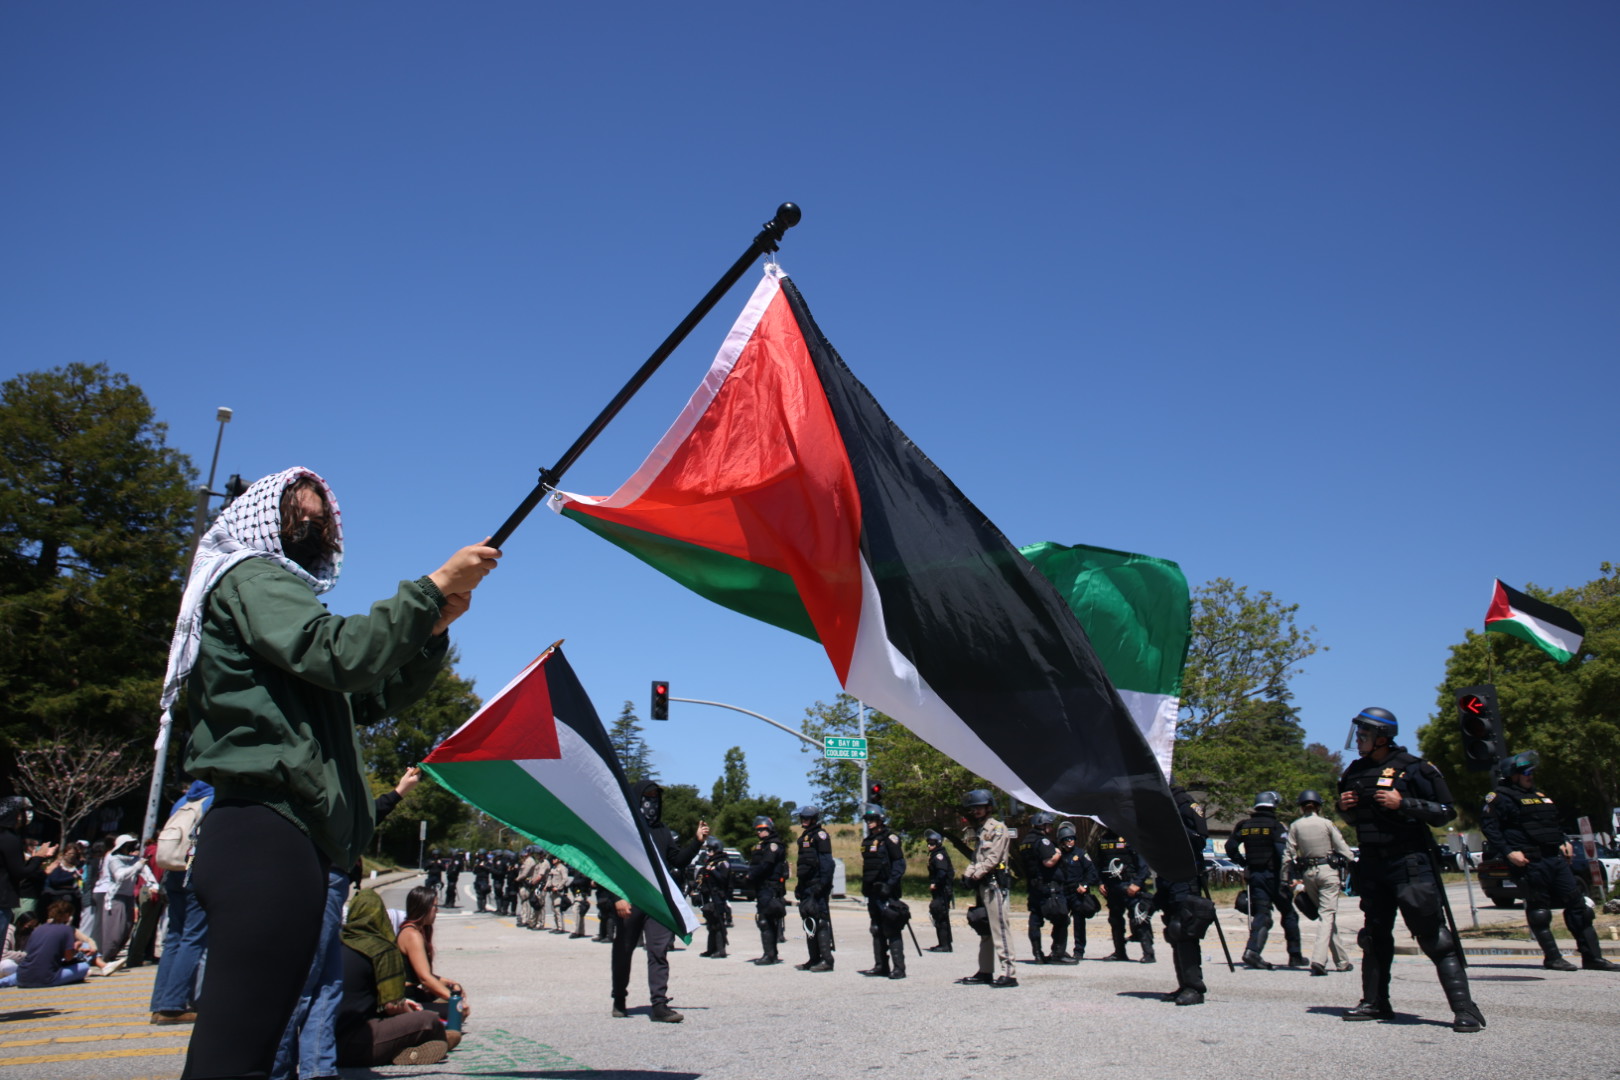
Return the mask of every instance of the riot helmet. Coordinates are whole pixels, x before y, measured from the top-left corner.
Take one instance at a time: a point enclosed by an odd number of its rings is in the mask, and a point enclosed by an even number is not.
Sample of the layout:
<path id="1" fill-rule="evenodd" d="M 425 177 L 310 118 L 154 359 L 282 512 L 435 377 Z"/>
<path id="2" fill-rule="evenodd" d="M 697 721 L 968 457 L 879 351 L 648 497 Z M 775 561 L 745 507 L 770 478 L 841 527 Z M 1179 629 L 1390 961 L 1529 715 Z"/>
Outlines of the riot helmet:
<path id="1" fill-rule="evenodd" d="M 1043 811 L 1032 814 L 1029 820 L 1030 827 L 1036 830 L 1043 831 L 1052 826 L 1055 820 L 1054 816 L 1050 813 Z"/>
<path id="2" fill-rule="evenodd" d="M 1058 826 L 1056 833 L 1059 844 L 1066 840 L 1077 840 L 1077 832 L 1073 822 L 1065 821 Z"/>
<path id="3" fill-rule="evenodd" d="M 1345 746 L 1346 750 L 1355 749 L 1359 730 L 1371 733 L 1375 739 L 1382 738 L 1392 742 L 1398 733 L 1398 722 L 1394 714 L 1386 709 L 1378 707 L 1369 707 L 1362 710 L 1352 719 Z"/>
<path id="4" fill-rule="evenodd" d="M 813 826 L 819 821 L 821 811 L 816 805 L 805 805 L 797 808 L 795 816 L 802 823 Z"/>
<path id="5" fill-rule="evenodd" d="M 867 803 L 862 816 L 866 824 L 881 823 L 886 822 L 886 812 L 881 805 L 873 803 Z"/>
<path id="6" fill-rule="evenodd" d="M 706 850 L 713 852 L 721 851 L 723 847 L 721 840 L 717 836 L 711 835 L 704 839 L 703 845 Z"/>
<path id="7" fill-rule="evenodd" d="M 1257 810 L 1264 809 L 1275 809 L 1280 801 L 1280 797 L 1277 792 L 1268 790 L 1258 793 L 1252 807 Z"/>
<path id="8" fill-rule="evenodd" d="M 931 847 L 939 846 L 943 842 L 943 838 L 942 834 L 935 830 L 930 829 L 925 834 L 925 841 Z"/>
<path id="9" fill-rule="evenodd" d="M 773 831 L 775 827 L 773 819 L 767 815 L 757 815 L 753 820 L 753 829 L 757 832 L 762 829 Z"/>
<path id="10" fill-rule="evenodd" d="M 1500 761 L 1497 768 L 1498 777 L 1507 781 L 1517 775 L 1533 775 L 1539 763 L 1539 755 L 1536 751 L 1530 750 L 1517 753 Z M 2 820 L 4 814 L 0 814 Z"/>
<path id="11" fill-rule="evenodd" d="M 1321 795 L 1315 790 L 1308 789 L 1301 792 L 1296 802 L 1301 807 L 1313 804 L 1317 806 L 1323 805 L 1323 800 Z"/>

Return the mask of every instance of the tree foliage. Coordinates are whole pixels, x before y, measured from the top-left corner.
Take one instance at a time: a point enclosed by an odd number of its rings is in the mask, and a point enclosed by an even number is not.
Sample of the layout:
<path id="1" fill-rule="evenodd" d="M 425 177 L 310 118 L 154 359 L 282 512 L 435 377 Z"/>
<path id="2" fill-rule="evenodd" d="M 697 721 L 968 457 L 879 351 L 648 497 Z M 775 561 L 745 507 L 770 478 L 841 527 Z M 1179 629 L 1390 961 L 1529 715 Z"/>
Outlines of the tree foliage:
<path id="1" fill-rule="evenodd" d="M 158 423 L 143 391 L 103 365 L 72 364 L 52 371 L 25 373 L 0 384 L 0 734 L 13 743 L 30 741 L 31 732 L 84 727 L 133 737 L 151 732 L 181 591 L 180 577 L 187 555 L 195 473 L 186 455 L 165 445 L 166 425 Z"/>
<path id="2" fill-rule="evenodd" d="M 749 777 L 744 750 L 739 746 L 734 746 L 725 752 L 722 775 L 716 780 L 710 795 L 710 802 L 717 811 L 731 803 L 741 801 L 747 797 L 749 788 Z"/>
<path id="3" fill-rule="evenodd" d="M 1581 815 L 1591 815 L 1596 831 L 1607 832 L 1611 809 L 1620 805 L 1620 569 L 1605 561 L 1596 580 L 1557 593 L 1527 585 L 1525 592 L 1573 613 L 1587 629 L 1580 654 L 1561 664 L 1530 643 L 1500 634 L 1466 631 L 1462 642 L 1451 647 L 1442 684 L 1438 688 L 1437 713 L 1418 733 L 1418 745 L 1424 756 L 1437 764 L 1445 774 L 1465 823 L 1476 824 L 1483 799 L 1494 785 L 1492 772 L 1471 772 L 1465 769 L 1455 699 L 1462 688 L 1491 682 L 1496 686 L 1510 753 L 1534 749 L 1541 757 L 1536 780 L 1567 816 L 1567 828 Z"/>
<path id="4" fill-rule="evenodd" d="M 83 728 L 58 729 L 49 735 L 14 750 L 18 788 L 31 799 L 42 814 L 57 821 L 59 828 L 58 844 L 64 844 L 73 829 L 99 807 L 145 784 L 151 778 L 152 756 L 142 743 Z"/>
<path id="5" fill-rule="evenodd" d="M 1183 680 L 1183 707 L 1174 750 L 1174 770 L 1188 789 L 1202 792 L 1209 816 L 1230 819 L 1243 813 L 1261 790 L 1278 790 L 1288 805 L 1305 788 L 1333 790 L 1342 767 L 1338 754 L 1319 744 L 1306 745 L 1288 684 L 1304 660 L 1321 648 L 1314 639 L 1314 627 L 1302 629 L 1294 623 L 1298 605 L 1284 605 L 1265 590 L 1256 594 L 1221 577 L 1195 589 L 1192 598 L 1192 633 Z"/>
<path id="6" fill-rule="evenodd" d="M 658 779 L 658 774 L 651 762 L 650 750 L 642 734 L 641 724 L 631 701 L 625 700 L 619 716 L 609 729 L 609 740 L 630 783 Z"/>

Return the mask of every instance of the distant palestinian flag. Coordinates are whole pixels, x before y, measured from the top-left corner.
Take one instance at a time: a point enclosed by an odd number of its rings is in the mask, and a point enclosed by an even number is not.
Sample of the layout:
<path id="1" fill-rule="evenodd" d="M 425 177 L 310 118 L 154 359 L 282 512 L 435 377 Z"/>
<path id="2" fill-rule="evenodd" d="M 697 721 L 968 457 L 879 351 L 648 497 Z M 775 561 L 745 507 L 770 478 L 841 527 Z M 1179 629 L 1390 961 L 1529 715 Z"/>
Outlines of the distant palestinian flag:
<path id="1" fill-rule="evenodd" d="M 1123 833 L 1160 872 L 1187 878 L 1197 868 L 1161 770 L 1063 598 L 887 417 L 821 334 L 798 291 L 776 266 L 769 266 L 698 390 L 641 467 L 615 494 L 600 499 L 556 491 L 548 504 L 716 603 L 820 642 L 846 691 L 897 720 L 946 755 L 1024 801 L 1059 813 L 1096 815 Z"/>
<path id="2" fill-rule="evenodd" d="M 1491 603 L 1485 618 L 1485 629 L 1489 632 L 1508 634 L 1538 646 L 1559 662 L 1567 661 L 1579 651 L 1585 632 L 1581 623 L 1568 611 L 1543 602 L 1511 588 L 1496 579 Z"/>
<path id="3" fill-rule="evenodd" d="M 550 648 L 423 760 L 423 767 L 444 787 L 496 820 L 527 837 L 682 936 L 690 935 L 698 922 L 653 843 L 646 822 L 630 803 L 625 777 L 599 717 L 558 646 Z"/>
<path id="4" fill-rule="evenodd" d="M 1069 604 L 1114 686 L 1152 749 L 1166 778 L 1170 775 L 1183 672 L 1190 639 L 1190 597 L 1188 583 L 1177 562 L 1098 547 L 1041 542 L 1021 548 L 1021 553 L 1053 584 Z"/>

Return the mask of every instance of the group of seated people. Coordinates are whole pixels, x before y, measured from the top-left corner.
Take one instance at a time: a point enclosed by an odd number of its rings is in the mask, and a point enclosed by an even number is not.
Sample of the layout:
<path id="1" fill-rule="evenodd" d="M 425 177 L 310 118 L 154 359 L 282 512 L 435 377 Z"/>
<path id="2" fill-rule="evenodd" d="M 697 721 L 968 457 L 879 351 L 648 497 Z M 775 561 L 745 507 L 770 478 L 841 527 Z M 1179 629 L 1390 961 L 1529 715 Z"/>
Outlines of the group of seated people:
<path id="1" fill-rule="evenodd" d="M 56 899 L 47 907 L 47 922 L 41 925 L 33 915 L 25 913 L 6 929 L 4 948 L 0 953 L 0 987 L 46 988 L 82 982 L 91 971 L 106 975 L 121 965 L 122 961 L 108 963 L 101 958 L 95 941 L 72 925 L 76 907 L 68 899 Z"/>

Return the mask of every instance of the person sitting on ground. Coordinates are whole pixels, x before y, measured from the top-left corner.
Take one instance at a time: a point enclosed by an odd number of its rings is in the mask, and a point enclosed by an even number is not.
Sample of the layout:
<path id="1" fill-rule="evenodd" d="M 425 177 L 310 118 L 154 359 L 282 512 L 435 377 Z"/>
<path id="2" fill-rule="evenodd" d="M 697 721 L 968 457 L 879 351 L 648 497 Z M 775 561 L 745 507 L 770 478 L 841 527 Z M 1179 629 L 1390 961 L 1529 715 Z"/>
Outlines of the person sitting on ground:
<path id="1" fill-rule="evenodd" d="M 336 1017 L 337 1065 L 344 1067 L 369 1068 L 391 1064 L 433 1064 L 439 1062 L 460 1041 L 460 1030 L 447 1031 L 435 1011 L 428 1010 L 406 996 L 406 958 L 399 948 L 385 904 L 374 890 L 361 890 L 351 903 L 342 932 L 342 997 Z"/>
<path id="2" fill-rule="evenodd" d="M 25 957 L 27 940 L 38 921 L 34 915 L 25 913 L 13 923 L 7 925 L 4 931 L 3 942 L 0 946 L 0 986 L 8 987 L 15 985 L 15 975 L 19 965 Z"/>
<path id="3" fill-rule="evenodd" d="M 29 936 L 24 958 L 19 964 L 15 977 L 15 985 L 25 988 L 45 988 L 66 985 L 83 981 L 91 965 L 82 957 L 76 939 L 76 932 L 69 922 L 73 913 L 72 904 L 58 899 L 48 909 L 48 921 L 35 928 Z"/>
<path id="4" fill-rule="evenodd" d="M 436 975 L 433 970 L 435 954 L 433 943 L 433 926 L 438 909 L 435 893 L 427 886 L 417 886 L 407 894 L 404 923 L 399 928 L 396 945 L 406 959 L 409 969 L 406 974 L 407 995 L 420 1004 L 433 1006 L 439 1017 L 448 1020 L 450 998 L 460 996 L 460 1012 L 463 1018 L 471 1015 L 463 985 Z"/>

